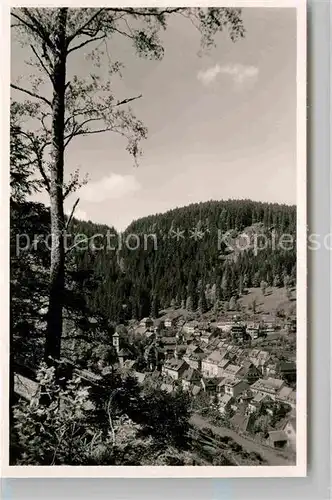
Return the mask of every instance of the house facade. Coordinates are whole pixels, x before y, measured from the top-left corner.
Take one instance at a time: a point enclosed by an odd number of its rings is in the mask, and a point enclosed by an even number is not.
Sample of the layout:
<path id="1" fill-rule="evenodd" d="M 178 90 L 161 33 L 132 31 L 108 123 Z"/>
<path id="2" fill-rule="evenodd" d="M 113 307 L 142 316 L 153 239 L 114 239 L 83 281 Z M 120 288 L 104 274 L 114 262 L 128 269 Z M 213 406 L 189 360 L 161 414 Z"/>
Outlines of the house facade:
<path id="1" fill-rule="evenodd" d="M 179 380 L 182 376 L 182 375 L 189 367 L 187 363 L 184 360 L 174 358 L 166 360 L 162 368 L 162 373 L 170 377 L 174 380 Z"/>
<path id="2" fill-rule="evenodd" d="M 250 388 L 253 394 L 262 393 L 260 394 L 266 395 L 271 397 L 275 401 L 279 393 L 285 384 L 283 380 L 271 378 L 267 379 L 261 379 L 257 380 L 254 384 L 252 384 Z"/>
<path id="3" fill-rule="evenodd" d="M 243 380 L 239 379 L 227 379 L 224 383 L 224 387 L 225 393 L 226 395 L 230 395 L 231 397 L 236 398 L 250 386 Z"/>

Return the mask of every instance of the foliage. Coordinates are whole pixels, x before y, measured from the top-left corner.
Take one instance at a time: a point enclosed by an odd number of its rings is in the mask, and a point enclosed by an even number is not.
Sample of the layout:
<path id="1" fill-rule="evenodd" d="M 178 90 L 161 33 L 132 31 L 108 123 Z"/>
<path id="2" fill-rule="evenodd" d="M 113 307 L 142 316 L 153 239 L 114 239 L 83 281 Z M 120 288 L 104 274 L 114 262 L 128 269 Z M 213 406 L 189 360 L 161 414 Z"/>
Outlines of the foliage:
<path id="1" fill-rule="evenodd" d="M 60 391 L 55 382 L 55 369 L 42 365 L 38 375 L 38 380 L 42 388 L 40 398 L 47 404 L 43 404 L 37 399 L 30 402 L 20 401 L 14 408 L 14 428 L 17 434 L 17 441 L 23 453 L 16 464 L 21 465 L 57 465 L 64 464 L 73 465 L 86 464 L 90 456 L 93 437 L 86 427 L 85 423 L 88 399 L 88 390 L 82 387 L 80 379 L 76 378 L 69 383 L 65 391 Z"/>
<path id="2" fill-rule="evenodd" d="M 61 388 L 56 381 L 55 369 L 42 364 L 37 377 L 41 387 L 40 394 L 30 402 L 20 400 L 14 408 L 13 441 L 19 451 L 19 456 L 15 462 L 18 465 L 170 465 L 182 465 L 193 462 L 193 458 L 186 449 L 186 437 L 189 427 L 189 414 L 186 400 L 182 394 L 171 396 L 159 390 L 151 390 L 143 396 L 135 378 L 128 376 L 123 378 L 116 371 L 104 377 L 101 383 L 90 386 L 83 385 L 79 376 L 70 380 Z"/>

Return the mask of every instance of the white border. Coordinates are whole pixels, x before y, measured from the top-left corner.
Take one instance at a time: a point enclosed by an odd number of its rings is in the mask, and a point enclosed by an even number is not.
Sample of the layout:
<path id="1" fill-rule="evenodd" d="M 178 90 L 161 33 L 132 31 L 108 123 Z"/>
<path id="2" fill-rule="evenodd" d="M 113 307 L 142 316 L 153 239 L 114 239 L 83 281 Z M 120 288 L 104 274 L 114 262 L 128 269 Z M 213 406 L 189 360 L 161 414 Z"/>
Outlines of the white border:
<path id="1" fill-rule="evenodd" d="M 7 335 L 1 335 L 1 352 L 4 361 L 1 366 L 6 366 L 2 371 L 2 431 L 1 476 L 6 477 L 86 477 L 169 478 L 204 478 L 265 477 L 305 477 L 307 473 L 307 296 L 307 206 L 306 137 L 306 61 L 307 57 L 306 0 L 225 0 L 209 2 L 193 0 L 180 2 L 184 6 L 256 7 L 282 8 L 292 7 L 297 9 L 297 417 L 297 438 L 296 449 L 297 461 L 295 466 L 250 466 L 232 467 L 202 466 L 198 467 L 190 466 L 173 467 L 169 466 L 61 466 L 9 466 L 9 455 L 8 410 L 9 388 L 8 360 L 9 356 L 9 296 L 8 292 L 9 274 L 9 258 L 8 245 L 0 245 L 1 262 L 4 262 L 1 288 L 6 291 L 1 301 L 1 314 L 2 322 L 6 317 Z M 9 211 L 8 202 L 9 173 L 8 169 L 9 147 L 9 135 L 10 53 L 7 49 L 2 60 L 2 103 L 3 117 L 0 132 L 3 167 L 0 171 L 1 179 L 1 222 L 4 226 L 1 233 L 9 235 L 8 218 Z M 110 2 L 101 2 L 97 0 L 83 1 L 72 0 L 53 2 L 48 0 L 41 2 L 11 0 L 9 4 L 1 4 L 1 19 L 2 45 L 6 47 L 10 46 L 9 19 L 10 6 L 34 6 L 55 7 L 60 6 L 83 7 L 110 5 Z M 179 2 L 158 0 L 157 2 L 145 2 L 144 6 L 178 6 Z M 126 6 L 143 6 L 139 1 L 126 1 Z M 122 5 L 112 1 L 113 6 Z M 9 237 L 3 240 L 9 242 Z"/>

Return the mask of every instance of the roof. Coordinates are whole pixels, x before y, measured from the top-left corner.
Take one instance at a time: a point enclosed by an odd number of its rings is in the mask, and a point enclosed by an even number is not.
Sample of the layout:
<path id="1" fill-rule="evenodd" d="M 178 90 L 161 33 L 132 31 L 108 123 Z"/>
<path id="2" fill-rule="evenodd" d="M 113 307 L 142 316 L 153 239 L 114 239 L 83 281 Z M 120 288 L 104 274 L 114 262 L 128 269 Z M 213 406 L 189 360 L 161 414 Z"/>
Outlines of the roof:
<path id="1" fill-rule="evenodd" d="M 201 378 L 201 374 L 196 370 L 191 367 L 184 372 L 182 378 L 185 380 L 190 381 L 194 378 Z"/>
<path id="2" fill-rule="evenodd" d="M 173 345 L 174 343 L 176 346 L 177 341 L 176 337 L 170 337 L 164 336 L 166 337 L 161 337 L 161 342 L 165 344 L 169 344 Z"/>
<path id="3" fill-rule="evenodd" d="M 202 389 L 198 386 L 195 385 L 193 386 L 191 391 L 194 396 L 198 394 L 201 390 Z"/>
<path id="4" fill-rule="evenodd" d="M 209 354 L 208 356 L 205 360 L 205 362 L 210 363 L 216 364 L 220 362 L 224 357 L 227 351 L 223 352 L 225 350 L 216 350 Z"/>
<path id="5" fill-rule="evenodd" d="M 198 353 L 195 352 L 189 355 L 189 359 L 195 361 L 199 361 L 205 358 L 206 357 L 206 353 L 202 352 L 198 352 Z"/>
<path id="6" fill-rule="evenodd" d="M 171 393 L 173 390 L 173 386 L 169 384 L 163 383 L 161 386 L 161 390 L 163 390 L 169 393 Z"/>
<path id="7" fill-rule="evenodd" d="M 285 429 L 286 425 L 290 424 L 296 432 L 296 418 L 294 417 L 292 417 L 288 419 L 285 426 L 284 427 Z"/>
<path id="8" fill-rule="evenodd" d="M 260 391 L 266 391 L 273 392 L 277 393 L 281 388 L 285 381 L 281 380 L 272 378 L 267 378 L 269 379 L 260 379 L 255 382 L 251 387 L 253 389 Z"/>
<path id="9" fill-rule="evenodd" d="M 138 334 L 143 334 L 147 332 L 147 328 L 143 326 L 139 326 L 135 328 L 135 333 Z"/>
<path id="10" fill-rule="evenodd" d="M 273 441 L 273 442 L 282 441 L 287 441 L 287 437 L 286 433 L 282 430 L 277 430 L 279 431 L 271 431 L 267 434 L 269 434 L 269 439 Z"/>
<path id="11" fill-rule="evenodd" d="M 140 323 L 143 323 L 148 321 L 153 323 L 153 321 L 150 317 L 146 317 L 142 319 L 141 318 Z"/>
<path id="12" fill-rule="evenodd" d="M 222 368 L 230 362 L 229 359 L 225 359 L 225 358 L 221 360 L 218 364 L 219 367 Z"/>
<path id="13" fill-rule="evenodd" d="M 233 387 L 237 385 L 241 382 L 241 380 L 237 378 L 233 379 L 229 379 L 229 378 L 225 380 L 224 385 L 229 385 L 227 386 Z"/>
<path id="14" fill-rule="evenodd" d="M 185 361 L 180 359 L 173 358 L 168 360 L 167 360 L 164 365 L 165 370 L 166 369 L 170 369 L 176 371 L 177 371 L 182 367 L 185 365 Z"/>
<path id="15" fill-rule="evenodd" d="M 261 393 L 256 393 L 252 401 L 252 403 L 260 403 L 264 401 L 268 401 L 269 400 L 268 396 L 265 395 Z"/>
<path id="16" fill-rule="evenodd" d="M 119 337 L 119 334 L 117 332 L 113 334 L 113 337 Z"/>
<path id="17" fill-rule="evenodd" d="M 130 369 L 134 367 L 136 363 L 136 360 L 126 360 L 124 363 L 124 367 Z"/>
<path id="18" fill-rule="evenodd" d="M 225 406 L 234 398 L 230 395 L 226 394 L 224 394 L 220 400 L 220 402 L 219 400 L 220 406 Z"/>
<path id="19" fill-rule="evenodd" d="M 118 353 L 118 356 L 121 357 L 127 356 L 131 354 L 128 349 L 123 348 L 125 349 L 120 349 Z"/>
<path id="20" fill-rule="evenodd" d="M 232 364 L 229 364 L 224 370 L 227 374 L 234 375 L 238 373 L 242 369 L 241 366 Z"/>
<path id="21" fill-rule="evenodd" d="M 290 387 L 284 386 L 286 387 L 282 387 L 278 395 L 279 398 L 282 399 L 287 399 L 290 395 L 292 393 L 293 389 Z"/>

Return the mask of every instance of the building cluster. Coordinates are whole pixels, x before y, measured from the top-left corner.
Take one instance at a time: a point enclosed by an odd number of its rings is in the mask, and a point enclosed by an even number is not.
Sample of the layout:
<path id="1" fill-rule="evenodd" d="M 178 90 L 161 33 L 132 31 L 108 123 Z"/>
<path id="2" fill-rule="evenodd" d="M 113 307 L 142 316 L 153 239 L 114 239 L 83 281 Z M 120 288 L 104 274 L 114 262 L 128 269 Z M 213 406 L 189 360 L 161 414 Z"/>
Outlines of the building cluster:
<path id="1" fill-rule="evenodd" d="M 276 327 L 272 322 L 263 325 L 254 323 L 244 324 L 236 319 L 221 321 L 213 326 L 199 321 L 185 321 L 181 318 L 167 318 L 155 320 L 144 318 L 136 328 L 136 332 L 141 335 L 145 335 L 148 340 L 145 355 L 147 370 L 144 374 L 135 370 L 135 362 L 130 359 L 129 353 L 120 349 L 118 333 L 113 336 L 113 343 L 117 351 L 120 363 L 123 368 L 131 369 L 141 383 L 153 374 L 154 381 L 163 389 L 169 392 L 175 391 L 179 386 L 190 393 L 193 398 L 202 393 L 208 394 L 217 406 L 221 415 L 232 415 L 232 423 L 242 431 L 247 431 L 249 420 L 266 413 L 272 417 L 283 407 L 287 416 L 279 424 L 278 428 L 270 430 L 268 441 L 271 446 L 282 448 L 286 446 L 295 447 L 295 428 L 296 392 L 293 385 L 296 380 L 296 364 L 292 361 L 279 361 L 266 350 L 250 347 L 251 339 L 274 332 Z"/>

